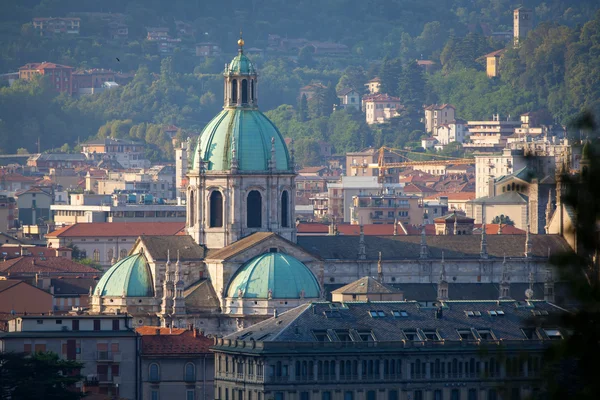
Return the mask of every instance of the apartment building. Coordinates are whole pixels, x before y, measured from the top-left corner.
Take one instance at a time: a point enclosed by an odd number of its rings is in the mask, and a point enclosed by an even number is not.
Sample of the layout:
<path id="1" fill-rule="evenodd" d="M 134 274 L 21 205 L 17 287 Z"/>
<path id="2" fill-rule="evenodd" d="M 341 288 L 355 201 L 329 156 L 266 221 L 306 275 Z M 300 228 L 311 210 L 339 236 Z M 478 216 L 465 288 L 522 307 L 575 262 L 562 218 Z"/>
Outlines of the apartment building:
<path id="1" fill-rule="evenodd" d="M 562 311 L 552 304 L 544 301 L 519 302 L 512 300 L 484 301 L 462 301 L 443 300 L 436 302 L 389 302 L 383 301 L 336 303 L 318 302 L 306 304 L 215 341 L 215 399 L 338 400 L 352 400 L 356 399 L 421 400 L 462 399 L 477 400 L 501 398 L 500 387 L 505 397 L 516 399 L 525 398 L 539 391 L 542 385 L 541 369 L 544 350 L 556 341 L 562 340 L 566 332 L 546 319 L 548 315 L 556 315 Z M 445 296 L 443 281 L 438 287 L 438 295 Z"/>
<path id="2" fill-rule="evenodd" d="M 355 225 L 360 224 L 393 224 L 399 222 L 410 224 L 422 224 L 424 212 L 419 203 L 419 197 L 406 195 L 393 189 L 387 188 L 387 190 L 377 193 L 360 193 L 352 197 L 352 206 L 350 207 L 351 219 L 350 223 Z"/>
<path id="3" fill-rule="evenodd" d="M 63 34 L 72 35 L 78 35 L 80 32 L 80 26 L 81 20 L 77 17 L 71 17 L 43 18 L 37 17 L 32 20 L 34 30 L 41 36 L 51 36 Z"/>
<path id="4" fill-rule="evenodd" d="M 455 107 L 449 104 L 444 104 L 440 105 L 436 104 L 434 104 L 424 107 L 424 117 L 425 129 L 427 133 L 432 133 L 435 137 L 437 128 L 442 125 L 446 125 L 455 121 Z"/>
<path id="5" fill-rule="evenodd" d="M 508 137 L 514 134 L 515 129 L 521 125 L 520 121 L 501 120 L 499 114 L 495 114 L 491 121 L 467 121 L 467 127 L 469 136 L 468 140 L 463 143 L 463 147 L 468 150 L 493 151 L 500 151 L 505 147 Z"/>
<path id="6" fill-rule="evenodd" d="M 67 360 L 75 360 L 84 364 L 81 374 L 86 378 L 76 385 L 81 391 L 127 399 L 137 399 L 136 373 L 138 369 L 137 358 L 137 341 L 135 332 L 131 327 L 131 317 L 123 314 L 110 315 L 78 315 L 75 313 L 67 315 L 32 315 L 20 316 L 8 322 L 8 332 L 0 332 L 0 350 L 26 353 L 52 351 Z"/>
<path id="7" fill-rule="evenodd" d="M 30 80 L 39 75 L 47 77 L 53 88 L 58 92 L 65 92 L 70 95 L 73 94 L 72 75 L 73 67 L 47 62 L 43 62 L 41 63 L 29 63 L 19 68 L 19 79 Z"/>
<path id="8" fill-rule="evenodd" d="M 398 116 L 402 106 L 400 98 L 388 95 L 389 94 L 376 93 L 378 94 L 371 94 L 363 97 L 362 102 L 362 108 L 365 113 L 367 124 L 379 124 L 387 122 L 392 118 Z"/>

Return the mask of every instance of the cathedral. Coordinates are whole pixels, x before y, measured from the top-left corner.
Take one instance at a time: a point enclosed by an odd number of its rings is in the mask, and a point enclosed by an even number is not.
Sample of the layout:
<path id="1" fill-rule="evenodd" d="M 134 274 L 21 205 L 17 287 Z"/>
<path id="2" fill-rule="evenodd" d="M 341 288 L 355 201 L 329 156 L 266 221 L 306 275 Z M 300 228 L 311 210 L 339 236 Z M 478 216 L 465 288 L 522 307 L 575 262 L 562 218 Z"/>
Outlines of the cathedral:
<path id="1" fill-rule="evenodd" d="M 473 220 L 447 216 L 440 223 L 435 236 L 416 235 L 364 236 L 342 236 L 333 231 L 323 236 L 298 236 L 294 219 L 296 177 L 293 142 L 289 149 L 277 128 L 258 108 L 259 90 L 257 69 L 244 52 L 244 40 L 239 39 L 238 54 L 224 69 L 224 109 L 205 126 L 196 143 L 188 143 L 188 162 L 187 213 L 185 234 L 173 236 L 140 236 L 128 256 L 118 261 L 106 272 L 90 295 L 90 313 L 103 314 L 127 313 L 133 316 L 134 325 L 185 327 L 191 324 L 208 334 L 225 335 L 307 302 L 326 298 L 331 291 L 364 277 L 373 277 L 404 292 L 404 299 L 422 301 L 537 297 L 554 299 L 553 270 L 548 261 L 549 255 L 570 249 L 568 243 L 559 235 L 490 235 L 473 233 Z M 464 234 L 457 235 L 458 221 Z"/>

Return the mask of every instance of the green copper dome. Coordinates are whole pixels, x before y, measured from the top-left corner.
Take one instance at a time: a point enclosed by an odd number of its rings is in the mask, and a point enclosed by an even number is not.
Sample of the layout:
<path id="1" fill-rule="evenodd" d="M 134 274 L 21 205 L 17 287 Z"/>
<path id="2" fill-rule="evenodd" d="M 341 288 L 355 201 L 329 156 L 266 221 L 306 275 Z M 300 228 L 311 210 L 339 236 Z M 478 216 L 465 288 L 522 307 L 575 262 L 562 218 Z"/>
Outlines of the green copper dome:
<path id="1" fill-rule="evenodd" d="M 231 62 L 228 65 L 226 69 L 225 74 L 233 74 L 252 75 L 256 75 L 256 70 L 254 65 L 248 57 L 240 51 L 237 56 L 233 58 Z"/>
<path id="2" fill-rule="evenodd" d="M 108 270 L 104 274 L 97 285 L 94 294 L 102 296 L 114 296 L 141 297 L 153 297 L 154 295 L 152 275 L 149 266 L 145 257 L 142 253 L 137 253 L 129 256 L 119 261 Z"/>
<path id="3" fill-rule="evenodd" d="M 263 113 L 256 109 L 234 108 L 226 108 L 213 118 L 203 130 L 198 140 L 198 146 L 194 154 L 195 159 L 199 155 L 204 162 L 207 171 L 223 171 L 230 170 L 233 157 L 233 150 L 234 146 L 239 171 L 251 171 L 262 172 L 269 171 L 269 162 L 271 158 L 272 138 L 275 148 L 275 171 L 290 171 L 290 158 L 286 144 L 281 134 L 273 123 Z M 199 167 L 199 160 L 194 160 L 192 165 L 196 171 Z"/>
<path id="4" fill-rule="evenodd" d="M 240 290 L 243 298 L 254 298 L 265 299 L 269 298 L 269 290 L 272 290 L 272 298 L 279 299 L 320 298 L 320 288 L 317 280 L 308 267 L 294 257 L 281 253 L 265 253 L 250 260 L 239 269 L 230 283 L 228 291 L 228 298 L 239 298 Z"/>

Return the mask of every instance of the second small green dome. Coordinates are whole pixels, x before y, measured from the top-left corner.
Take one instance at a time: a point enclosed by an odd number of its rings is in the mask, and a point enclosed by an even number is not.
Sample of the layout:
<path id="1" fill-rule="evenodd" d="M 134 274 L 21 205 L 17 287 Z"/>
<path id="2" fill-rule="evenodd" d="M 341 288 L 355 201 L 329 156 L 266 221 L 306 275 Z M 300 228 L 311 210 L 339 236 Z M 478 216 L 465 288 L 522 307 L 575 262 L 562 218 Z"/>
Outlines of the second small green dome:
<path id="1" fill-rule="evenodd" d="M 154 297 L 154 292 L 152 274 L 149 266 L 145 257 L 142 253 L 137 253 L 124 258 L 116 263 L 107 271 L 104 274 L 96 286 L 94 293 L 101 296 L 107 296 L 146 297 Z"/>

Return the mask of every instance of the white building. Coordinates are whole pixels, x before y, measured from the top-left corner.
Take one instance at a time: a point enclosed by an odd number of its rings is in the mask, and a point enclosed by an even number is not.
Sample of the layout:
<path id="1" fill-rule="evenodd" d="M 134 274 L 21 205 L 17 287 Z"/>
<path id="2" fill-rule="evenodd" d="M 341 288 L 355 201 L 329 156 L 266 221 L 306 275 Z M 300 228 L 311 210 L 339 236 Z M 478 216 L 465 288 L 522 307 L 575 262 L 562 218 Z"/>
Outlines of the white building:
<path id="1" fill-rule="evenodd" d="M 468 121 L 467 123 L 469 138 L 463 145 L 464 149 L 487 151 L 498 151 L 503 149 L 507 142 L 507 138 L 513 134 L 516 128 L 522 125 L 520 121 L 501 120 L 499 115 L 496 113 L 491 121 Z"/>
<path id="2" fill-rule="evenodd" d="M 424 108 L 425 118 L 424 117 L 425 128 L 426 133 L 432 133 L 435 137 L 437 128 L 442 125 L 451 123 L 451 122 L 455 121 L 455 107 L 451 105 L 447 104 L 438 105 L 434 104 L 428 106 Z"/>
<path id="3" fill-rule="evenodd" d="M 435 137 L 440 145 L 444 146 L 450 143 L 454 142 L 463 143 L 468 133 L 467 128 L 468 127 L 464 124 L 455 121 L 447 124 L 442 124 L 437 127 L 435 131 L 436 134 Z"/>
<path id="4" fill-rule="evenodd" d="M 506 175 L 508 175 L 526 166 L 527 163 L 522 150 L 516 150 L 506 149 L 499 153 L 475 153 L 476 167 L 476 198 L 485 197 L 491 195 L 490 186 L 494 184 L 494 179 Z"/>
<path id="5" fill-rule="evenodd" d="M 337 93 L 339 100 L 339 108 L 346 109 L 350 108 L 352 109 L 359 110 L 361 106 L 360 99 L 360 94 L 355 90 L 350 88 L 346 88 Z"/>

